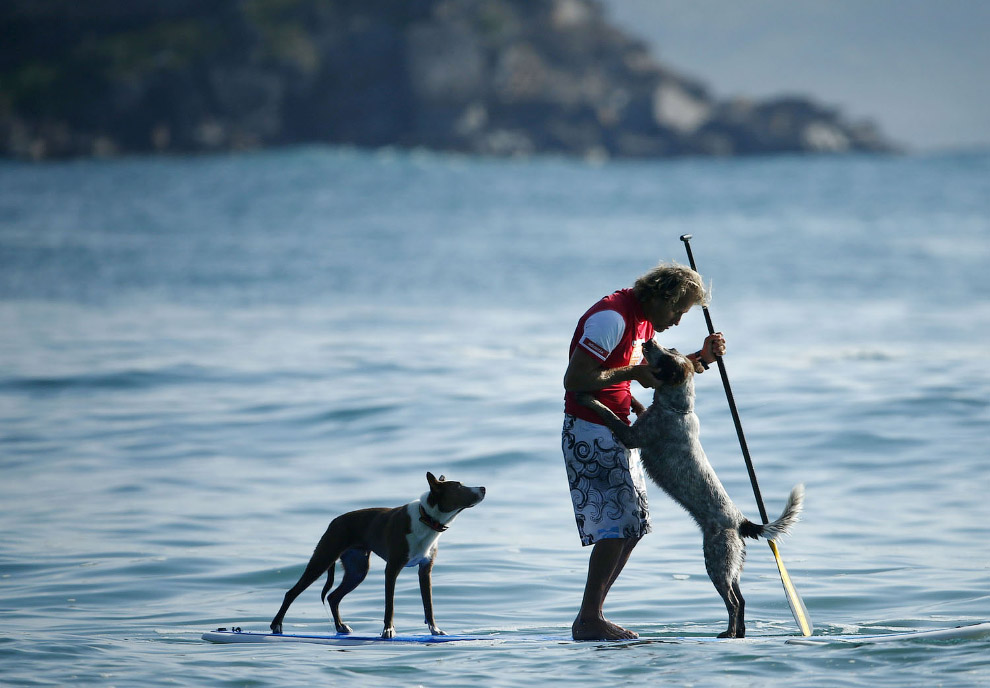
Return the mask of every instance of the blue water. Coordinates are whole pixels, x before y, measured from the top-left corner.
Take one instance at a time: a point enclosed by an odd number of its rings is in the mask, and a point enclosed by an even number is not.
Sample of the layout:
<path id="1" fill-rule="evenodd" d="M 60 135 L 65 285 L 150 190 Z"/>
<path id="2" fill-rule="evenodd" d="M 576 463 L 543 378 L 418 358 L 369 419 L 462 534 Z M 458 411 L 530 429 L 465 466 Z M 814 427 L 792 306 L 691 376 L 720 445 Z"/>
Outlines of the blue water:
<path id="1" fill-rule="evenodd" d="M 776 515 L 793 483 L 807 484 L 805 517 L 780 550 L 820 634 L 925 629 L 990 620 L 990 456 L 990 156 L 800 158 L 609 163 L 600 167 L 567 160 L 496 161 L 434 155 L 309 148 L 234 156 L 0 165 L 0 681 L 6 685 L 432 685 L 709 685 L 970 686 L 990 683 L 990 640 L 853 647 L 791 647 L 773 641 L 615 646 L 596 644 L 356 648 L 213 646 L 198 636 L 221 625 L 264 630 L 331 517 L 347 509 L 403 504 L 424 491 L 426 470 L 488 488 L 488 497 L 444 534 L 433 580 L 438 623 L 450 633 L 566 634 L 580 601 L 589 551 L 579 546 L 560 454 L 561 379 L 573 325 L 586 307 L 663 259 L 685 260 L 679 235 L 691 232 L 698 265 L 713 287 L 712 318 L 730 342 L 726 363 L 768 511 Z M 714 635 L 725 627 L 725 610 L 705 574 L 698 533 L 689 518 L 656 488 L 651 491 L 654 531 L 640 545 L 606 603 L 609 617 L 644 636 Z M 758 515 L 719 380 L 714 370 L 697 381 L 702 440 L 728 491 L 751 518 Z M 768 547 L 753 543 L 743 581 L 751 637 L 796 633 Z M 362 635 L 381 631 L 383 573 L 376 561 L 366 583 L 343 602 L 344 618 Z M 298 599 L 286 618 L 287 632 L 328 631 L 317 584 Z M 396 625 L 400 633 L 424 632 L 415 574 L 399 577 Z M 692 312 L 661 341 L 690 351 L 706 333 L 700 312 Z"/>

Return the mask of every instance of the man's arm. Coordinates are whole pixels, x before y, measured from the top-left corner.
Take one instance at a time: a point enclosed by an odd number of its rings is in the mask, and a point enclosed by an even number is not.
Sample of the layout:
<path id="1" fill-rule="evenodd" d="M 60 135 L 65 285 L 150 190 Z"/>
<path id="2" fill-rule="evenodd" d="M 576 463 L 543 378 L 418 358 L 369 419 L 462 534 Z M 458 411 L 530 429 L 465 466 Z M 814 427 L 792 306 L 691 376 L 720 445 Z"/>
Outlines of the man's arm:
<path id="1" fill-rule="evenodd" d="M 717 332 L 706 337 L 701 350 L 686 356 L 694 364 L 696 373 L 700 373 L 707 369 L 711 364 L 715 362 L 718 356 L 724 356 L 726 348 L 724 336 L 721 332 Z"/>
<path id="2" fill-rule="evenodd" d="M 633 365 L 614 368 L 605 368 L 600 360 L 588 353 L 580 347 L 576 347 L 564 375 L 564 389 L 569 392 L 582 392 L 595 391 L 611 385 L 626 381 L 638 381 L 642 386 L 651 388 L 660 384 L 646 365 Z"/>

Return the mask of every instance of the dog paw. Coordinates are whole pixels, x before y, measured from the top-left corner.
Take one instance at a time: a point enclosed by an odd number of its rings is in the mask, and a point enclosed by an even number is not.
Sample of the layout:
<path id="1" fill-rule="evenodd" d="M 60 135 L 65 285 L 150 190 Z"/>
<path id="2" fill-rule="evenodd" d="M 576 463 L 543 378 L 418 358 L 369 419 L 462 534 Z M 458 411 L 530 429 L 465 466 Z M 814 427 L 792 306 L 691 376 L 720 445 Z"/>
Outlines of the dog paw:
<path id="1" fill-rule="evenodd" d="M 390 627 L 385 627 L 382 633 L 381 638 L 386 640 L 391 639 L 395 637 L 395 631 L 394 626 L 388 626 Z"/>
<path id="2" fill-rule="evenodd" d="M 270 626 L 272 634 L 279 635 L 283 633 L 281 624 L 273 624 Z"/>
<path id="3" fill-rule="evenodd" d="M 447 635 L 447 633 L 435 626 L 430 626 L 430 631 L 431 635 L 436 636 L 442 636 Z"/>
<path id="4" fill-rule="evenodd" d="M 345 624 L 341 623 L 342 624 L 336 625 L 336 633 L 343 635 L 348 635 L 353 633 L 352 628 Z"/>

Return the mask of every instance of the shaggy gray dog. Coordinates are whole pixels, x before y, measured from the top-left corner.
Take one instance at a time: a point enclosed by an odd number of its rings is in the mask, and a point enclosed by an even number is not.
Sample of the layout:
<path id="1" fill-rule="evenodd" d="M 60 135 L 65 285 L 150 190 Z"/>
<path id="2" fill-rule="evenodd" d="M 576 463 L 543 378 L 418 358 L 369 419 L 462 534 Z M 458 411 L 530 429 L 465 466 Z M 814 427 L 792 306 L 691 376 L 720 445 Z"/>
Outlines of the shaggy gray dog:
<path id="1" fill-rule="evenodd" d="M 729 616 L 728 629 L 718 637 L 745 637 L 744 602 L 739 583 L 745 557 L 744 537 L 774 540 L 787 532 L 798 519 L 802 506 L 804 490 L 802 485 L 793 487 L 783 513 L 776 521 L 763 525 L 748 521 L 730 499 L 711 466 L 699 440 L 699 420 L 694 411 L 694 364 L 674 349 L 664 349 L 651 339 L 644 344 L 645 357 L 655 376 L 664 383 L 655 388 L 653 402 L 631 427 L 626 425 L 610 410 L 589 393 L 579 395 L 580 402 L 596 411 L 619 441 L 628 448 L 641 448 L 641 458 L 646 474 L 669 495 L 690 513 L 703 532 L 703 550 L 708 574 L 725 603 Z"/>

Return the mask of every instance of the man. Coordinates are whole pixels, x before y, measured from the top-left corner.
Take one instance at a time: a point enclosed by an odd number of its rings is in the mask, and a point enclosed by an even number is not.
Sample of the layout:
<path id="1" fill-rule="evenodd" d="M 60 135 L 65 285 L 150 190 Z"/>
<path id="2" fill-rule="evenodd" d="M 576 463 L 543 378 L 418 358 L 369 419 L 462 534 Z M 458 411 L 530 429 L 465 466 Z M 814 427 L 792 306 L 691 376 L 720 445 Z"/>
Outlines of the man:
<path id="1" fill-rule="evenodd" d="M 650 530 L 645 480 L 637 450 L 626 450 L 603 424 L 596 413 L 576 402 L 575 392 L 591 392 L 628 424 L 630 411 L 639 415 L 645 408 L 630 393 L 631 380 L 651 389 L 660 383 L 642 362 L 642 343 L 676 324 L 693 305 L 707 303 L 707 293 L 700 275 L 689 268 L 672 263 L 660 265 L 636 280 L 632 289 L 622 289 L 600 300 L 580 318 L 570 345 L 570 359 L 564 376 L 565 408 L 562 445 L 579 534 L 584 546 L 593 545 L 582 604 L 571 630 L 575 640 L 638 638 L 637 634 L 605 619 L 602 604 L 640 538 Z M 725 351 L 724 337 L 719 332 L 706 338 L 701 350 L 689 356 L 699 373 Z"/>

